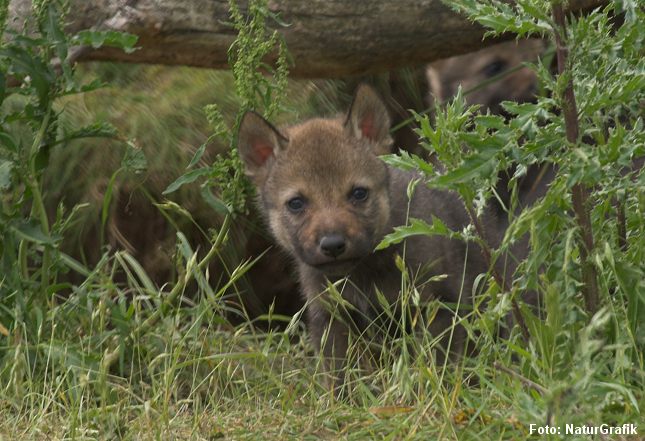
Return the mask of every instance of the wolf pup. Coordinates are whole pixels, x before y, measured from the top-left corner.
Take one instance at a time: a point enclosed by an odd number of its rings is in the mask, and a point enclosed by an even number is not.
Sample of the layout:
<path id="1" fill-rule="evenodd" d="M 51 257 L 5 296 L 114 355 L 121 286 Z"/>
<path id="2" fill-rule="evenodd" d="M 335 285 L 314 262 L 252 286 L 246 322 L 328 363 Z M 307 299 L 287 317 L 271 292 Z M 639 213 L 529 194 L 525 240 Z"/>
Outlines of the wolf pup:
<path id="1" fill-rule="evenodd" d="M 417 278 L 416 285 L 423 301 L 438 297 L 447 302 L 469 304 L 475 276 L 487 270 L 479 251 L 473 244 L 468 251 L 464 243 L 441 237 L 419 236 L 402 244 L 375 251 L 375 247 L 393 227 L 406 224 L 409 217 L 431 221 L 431 216 L 439 217 L 450 229 L 461 230 L 469 224 L 469 218 L 456 194 L 418 185 L 410 201 L 406 194 L 408 184 L 420 175 L 387 166 L 378 156 L 391 152 L 390 121 L 385 106 L 373 90 L 363 84 L 357 90 L 351 107 L 344 118 L 316 118 L 279 130 L 254 112 L 247 113 L 242 120 L 239 135 L 239 151 L 247 173 L 257 187 L 259 204 L 275 239 L 294 259 L 297 266 L 302 292 L 308 303 L 308 325 L 314 344 L 323 354 L 328 371 L 339 371 L 345 364 L 349 333 L 352 328 L 362 331 L 379 312 L 376 289 L 380 291 L 393 306 L 400 305 L 401 273 L 395 266 L 395 255 L 404 256 L 409 271 Z M 352 305 L 343 317 L 330 313 L 328 285 L 345 278 L 341 297 Z M 455 318 L 455 312 L 441 309 L 430 325 L 430 332 L 437 335 L 446 330 Z M 458 352 L 463 335 L 452 335 L 452 350 Z M 443 275 L 447 278 L 427 283 L 418 280 L 421 275 L 427 280 L 433 275 Z"/>
<path id="2" fill-rule="evenodd" d="M 429 97 L 431 102 L 448 103 L 454 96 L 460 86 L 464 92 L 471 91 L 463 97 L 468 105 L 478 104 L 482 113 L 488 112 L 508 116 L 501 105 L 502 101 L 513 101 L 517 103 L 536 102 L 538 89 L 538 77 L 529 67 L 521 65 L 527 62 L 536 62 L 546 50 L 548 44 L 542 39 L 525 39 L 523 40 L 500 43 L 469 54 L 460 55 L 433 62 L 427 66 L 426 75 L 431 91 Z M 529 167 L 524 177 L 519 179 L 518 194 L 519 207 L 529 206 L 545 194 L 549 184 L 555 177 L 555 169 L 548 164 L 536 164 Z M 511 205 L 511 194 L 509 190 L 509 182 L 516 170 L 514 166 L 500 174 L 496 190 L 500 203 L 496 199 L 491 202 L 497 206 L 499 216 L 504 215 L 503 210 Z M 494 78 L 503 73 L 504 77 Z"/>
<path id="3" fill-rule="evenodd" d="M 475 52 L 433 62 L 427 66 L 426 74 L 431 93 L 431 100 L 436 100 L 441 103 L 449 101 L 457 92 L 459 86 L 464 91 L 471 90 L 465 97 L 468 104 L 480 104 L 482 113 L 487 110 L 495 114 L 504 113 L 500 103 L 504 101 L 527 102 L 535 102 L 538 89 L 538 80 L 536 74 L 521 63 L 536 62 L 546 49 L 546 42 L 539 39 L 527 39 L 501 43 Z M 505 76 L 487 84 L 490 80 L 507 71 Z"/>

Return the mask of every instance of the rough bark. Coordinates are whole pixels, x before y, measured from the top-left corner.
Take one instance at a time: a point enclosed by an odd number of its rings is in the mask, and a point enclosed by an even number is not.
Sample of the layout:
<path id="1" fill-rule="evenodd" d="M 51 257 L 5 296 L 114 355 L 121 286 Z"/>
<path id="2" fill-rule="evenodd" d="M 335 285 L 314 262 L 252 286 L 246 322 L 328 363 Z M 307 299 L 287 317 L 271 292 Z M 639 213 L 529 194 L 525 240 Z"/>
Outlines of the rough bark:
<path id="1" fill-rule="evenodd" d="M 269 7 L 287 26 L 271 23 L 283 36 L 295 63 L 290 74 L 299 77 L 335 77 L 378 72 L 426 62 L 475 50 L 496 41 L 482 41 L 483 29 L 453 12 L 439 0 L 365 0 L 359 1 L 337 0 L 269 0 Z M 227 51 L 235 37 L 235 32 L 229 24 L 228 0 L 70 0 L 69 30 L 73 32 L 86 28 L 122 30 L 138 35 L 140 49 L 131 54 L 108 48 L 80 51 L 79 60 L 107 60 L 220 68 L 227 68 Z M 10 0 L 13 27 L 22 26 L 29 11 L 30 0 Z M 571 10 L 586 9 L 598 4 L 599 0 L 572 0 Z"/>

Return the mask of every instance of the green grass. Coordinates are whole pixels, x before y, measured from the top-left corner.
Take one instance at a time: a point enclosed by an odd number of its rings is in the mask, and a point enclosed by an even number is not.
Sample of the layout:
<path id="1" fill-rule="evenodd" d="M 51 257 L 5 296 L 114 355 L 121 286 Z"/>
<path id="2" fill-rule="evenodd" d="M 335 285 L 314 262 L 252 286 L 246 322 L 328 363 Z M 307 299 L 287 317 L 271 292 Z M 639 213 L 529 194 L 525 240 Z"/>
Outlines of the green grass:
<path id="1" fill-rule="evenodd" d="M 532 341 L 525 343 L 515 328 L 508 340 L 496 339 L 486 324 L 499 320 L 504 311 L 474 311 L 464 324 L 477 344 L 477 353 L 454 362 L 436 364 L 436 339 L 424 332 L 376 342 L 371 336 L 356 337 L 345 398 L 339 399 L 327 388 L 302 318 L 284 319 L 287 329 L 267 331 L 255 321 L 231 325 L 229 300 L 243 294 L 239 285 L 226 283 L 248 269 L 243 262 L 225 259 L 227 247 L 236 247 L 233 233 L 219 244 L 215 240 L 222 224 L 188 186 L 172 197 L 200 226 L 201 252 L 193 241 L 174 236 L 193 227 L 176 219 L 169 228 L 171 259 L 164 263 L 175 273 L 170 284 L 157 284 L 143 257 L 101 246 L 96 240 L 106 185 L 123 155 L 114 144 L 93 141 L 62 146 L 52 153 L 51 164 L 45 177 L 46 198 L 52 211 L 62 199 L 70 206 L 79 202 L 90 202 L 68 249 L 88 248 L 80 281 L 51 288 L 49 297 L 36 300 L 15 314 L 17 326 L 0 334 L 0 440 L 140 440 L 291 439 L 490 440 L 546 439 L 529 433 L 529 424 L 596 424 L 638 423 L 641 439 L 645 431 L 645 366 L 640 336 L 631 335 L 626 324 L 633 320 L 622 296 L 611 295 L 615 282 L 609 269 L 603 276 L 603 309 L 595 317 L 581 322 L 578 303 L 563 294 L 569 287 L 543 282 L 549 314 L 529 320 Z M 117 183 L 130 193 L 144 192 L 144 201 L 164 202 L 160 192 L 182 172 L 194 150 L 209 134 L 201 107 L 214 101 L 232 114 L 236 111 L 229 74 L 181 68 L 107 66 L 87 69 L 86 74 L 110 79 L 115 87 L 61 102 L 72 127 L 97 119 L 111 120 L 127 137 L 136 138 L 148 156 L 149 168 L 145 176 L 119 176 Z M 305 103 L 313 86 L 304 83 L 291 84 L 292 107 L 308 115 Z M 642 194 L 631 196 L 630 234 L 642 230 Z M 200 261 L 215 241 L 213 260 L 226 262 L 217 272 Z M 366 350 L 369 345 L 387 348 L 376 356 Z M 601 256 L 606 265 L 620 261 L 620 256 Z M 636 253 L 641 239 L 629 235 Z M 287 111 L 278 120 L 294 119 Z M 109 354 L 116 354 L 112 363 L 104 363 Z M 151 216 L 161 216 L 152 203 Z M 571 266 L 576 256 L 566 255 Z"/>
<path id="2" fill-rule="evenodd" d="M 436 340 L 427 334 L 407 335 L 383 342 L 384 351 L 372 362 L 365 348 L 375 341 L 367 335 L 355 341 L 346 397 L 340 400 L 323 386 L 325 382 L 301 321 L 296 316 L 285 331 L 260 332 L 250 322 L 234 327 L 226 322 L 221 300 L 226 290 L 211 296 L 204 287 L 185 291 L 177 302 L 166 304 L 169 289 L 151 287 L 134 261 L 124 252 L 105 259 L 70 296 L 57 298 L 46 312 L 33 308 L 25 326 L 35 326 L 41 320 L 33 341 L 21 340 L 27 333 L 17 329 L 11 337 L 13 352 L 3 360 L 3 397 L 0 403 L 0 433 L 6 439 L 130 439 L 134 440 L 205 439 L 527 439 L 529 423 L 544 424 L 549 413 L 557 423 L 642 423 L 643 392 L 633 381 L 643 377 L 642 365 L 632 365 L 622 379 L 609 374 L 609 366 L 621 360 L 611 359 L 617 348 L 601 348 L 592 339 L 606 324 L 606 318 L 595 321 L 581 332 L 580 346 L 549 341 L 550 329 L 538 322 L 532 324 L 533 335 L 543 335 L 542 345 L 523 346 L 519 334 L 500 342 L 482 332 L 477 339 L 478 354 L 456 362 L 434 363 Z M 124 347 L 118 360 L 107 370 L 101 364 L 102 357 L 113 348 L 113 340 L 130 334 L 160 308 L 166 310 L 155 325 Z M 577 362 L 551 366 L 547 356 L 557 349 L 559 358 L 573 357 Z M 116 284 L 109 278 L 116 270 L 131 274 L 126 283 Z M 191 267 L 192 256 L 186 255 L 181 265 Z M 624 399 L 632 395 L 635 402 Z"/>
<path id="3" fill-rule="evenodd" d="M 118 330 L 106 325 L 117 307 L 111 303 L 128 295 L 127 305 L 136 305 L 127 325 L 139 323 L 149 314 L 142 305 L 159 300 L 133 279 L 127 288 L 111 286 L 99 277 L 87 279 L 92 294 L 74 295 L 59 302 L 52 311 L 51 328 L 43 330 L 35 341 L 25 341 L 15 345 L 14 359 L 0 404 L 0 434 L 7 439 L 249 439 L 526 439 L 529 423 L 544 424 L 547 413 L 552 412 L 557 423 L 642 423 L 642 390 L 597 374 L 581 363 L 572 375 L 583 385 L 590 379 L 598 387 L 616 388 L 617 395 L 605 394 L 605 401 L 596 401 L 598 393 L 562 379 L 552 378 L 553 371 L 530 375 L 540 386 L 528 387 L 529 380 L 496 366 L 495 362 L 517 369 L 509 360 L 511 343 L 480 340 L 481 353 L 455 363 L 433 364 L 433 341 L 409 336 L 384 343 L 388 349 L 370 370 L 351 368 L 347 398 L 339 400 L 323 386 L 324 381 L 301 323 L 296 321 L 288 332 L 259 332 L 247 323 L 232 329 L 218 314 L 219 307 L 205 299 L 195 304 L 186 297 L 152 329 L 123 351 L 123 359 L 107 372 L 100 370 L 100 356 Z M 543 361 L 538 349 L 528 347 L 524 356 L 526 364 L 538 366 Z M 635 392 L 636 404 L 620 400 L 621 386 Z M 356 353 L 365 356 L 364 349 L 369 340 L 356 343 Z M 96 300 L 92 306 L 81 303 L 89 297 Z M 594 356 L 582 348 L 580 356 Z"/>

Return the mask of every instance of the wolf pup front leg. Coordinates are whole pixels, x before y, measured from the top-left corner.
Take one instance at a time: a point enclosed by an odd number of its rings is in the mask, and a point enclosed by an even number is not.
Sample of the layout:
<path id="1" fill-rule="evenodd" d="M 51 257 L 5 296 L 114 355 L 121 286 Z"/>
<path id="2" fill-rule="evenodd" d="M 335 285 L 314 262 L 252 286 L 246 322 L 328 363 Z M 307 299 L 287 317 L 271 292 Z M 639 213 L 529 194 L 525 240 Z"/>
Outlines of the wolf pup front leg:
<path id="1" fill-rule="evenodd" d="M 377 156 L 391 151 L 390 121 L 385 107 L 378 96 L 368 86 L 360 86 L 357 91 L 350 109 L 344 117 L 326 119 L 314 118 L 293 126 L 277 129 L 255 112 L 247 112 L 242 121 L 239 134 L 239 152 L 249 176 L 257 188 L 259 206 L 277 243 L 293 257 L 297 266 L 303 295 L 308 302 L 308 325 L 314 344 L 324 355 L 326 367 L 329 371 L 342 369 L 346 355 L 349 315 L 370 316 L 374 285 L 378 283 L 378 265 L 365 264 L 374 260 L 374 248 L 390 228 L 389 171 Z M 346 277 L 353 281 L 342 290 L 342 296 L 354 312 L 335 319 L 328 307 L 330 297 L 326 286 Z"/>

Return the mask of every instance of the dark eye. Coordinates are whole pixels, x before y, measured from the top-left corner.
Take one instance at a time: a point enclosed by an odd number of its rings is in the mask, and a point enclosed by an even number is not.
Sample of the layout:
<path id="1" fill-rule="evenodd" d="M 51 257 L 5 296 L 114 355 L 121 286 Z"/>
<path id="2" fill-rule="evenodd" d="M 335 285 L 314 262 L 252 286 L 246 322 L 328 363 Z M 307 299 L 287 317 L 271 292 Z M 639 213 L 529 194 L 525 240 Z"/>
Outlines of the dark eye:
<path id="1" fill-rule="evenodd" d="M 369 192 L 366 188 L 360 187 L 356 187 L 351 191 L 350 196 L 350 198 L 355 201 L 361 202 L 366 200 L 368 197 Z"/>
<path id="2" fill-rule="evenodd" d="M 289 210 L 293 213 L 298 213 L 302 211 L 304 209 L 305 205 L 305 200 L 301 197 L 295 197 L 287 201 L 287 206 Z"/>
<path id="3" fill-rule="evenodd" d="M 492 77 L 499 74 L 506 69 L 506 62 L 500 59 L 498 59 L 488 64 L 482 69 L 482 73 L 488 77 Z"/>

